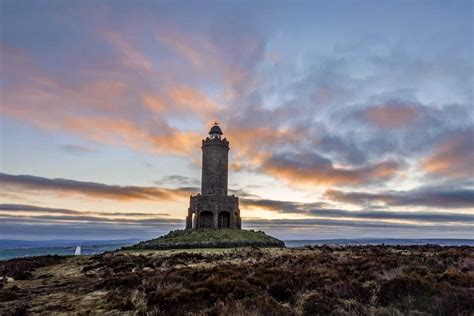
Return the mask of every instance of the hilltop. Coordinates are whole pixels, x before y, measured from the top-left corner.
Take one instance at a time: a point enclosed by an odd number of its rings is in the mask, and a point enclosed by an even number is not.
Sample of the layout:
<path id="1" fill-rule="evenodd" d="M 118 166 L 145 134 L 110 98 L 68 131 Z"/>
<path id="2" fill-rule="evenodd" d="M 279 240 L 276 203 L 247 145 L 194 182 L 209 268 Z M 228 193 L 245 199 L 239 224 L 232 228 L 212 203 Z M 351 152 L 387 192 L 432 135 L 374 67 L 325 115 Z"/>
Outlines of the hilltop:
<path id="1" fill-rule="evenodd" d="M 261 231 L 233 229 L 200 229 L 196 230 L 178 230 L 172 231 L 168 234 L 152 240 L 144 241 L 132 246 L 122 248 L 122 250 L 153 250 L 176 249 L 212 248 L 258 247 L 285 247 L 284 242 L 268 235 Z"/>

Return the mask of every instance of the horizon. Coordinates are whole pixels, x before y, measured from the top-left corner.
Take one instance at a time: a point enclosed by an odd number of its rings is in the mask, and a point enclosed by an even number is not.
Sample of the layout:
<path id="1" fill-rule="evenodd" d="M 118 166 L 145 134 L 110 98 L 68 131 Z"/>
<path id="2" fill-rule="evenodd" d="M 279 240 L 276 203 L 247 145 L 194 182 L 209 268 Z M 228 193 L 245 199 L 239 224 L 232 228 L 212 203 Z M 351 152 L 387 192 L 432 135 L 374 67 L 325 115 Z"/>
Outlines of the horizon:
<path id="1" fill-rule="evenodd" d="M 404 240 L 408 241 L 435 240 L 443 240 L 447 241 L 452 240 L 461 240 L 474 241 L 474 238 L 387 238 L 378 237 L 374 238 L 345 238 L 313 239 L 285 239 L 282 241 L 338 241 L 348 241 L 377 240 Z M 10 241 L 17 242 L 39 242 L 37 243 L 46 242 L 76 242 L 80 241 L 85 242 L 114 242 L 119 241 L 142 240 L 146 240 L 141 238 L 135 238 L 131 238 L 119 239 L 46 239 L 42 240 L 14 239 L 0 239 L 0 242 Z"/>
<path id="2" fill-rule="evenodd" d="M 243 229 L 261 230 L 282 240 L 387 239 L 471 239 L 474 228 L 474 53 L 472 19 L 473 1 L 419 1 L 415 2 L 341 1 L 250 3 L 187 2 L 73 1 L 20 2 L 7 0 L 1 2 L 0 81 L 0 239 L 41 241 L 91 238 L 88 240 L 147 239 L 184 227 L 190 196 L 201 191 L 201 143 L 216 120 L 229 142 L 229 193 L 239 197 Z"/>

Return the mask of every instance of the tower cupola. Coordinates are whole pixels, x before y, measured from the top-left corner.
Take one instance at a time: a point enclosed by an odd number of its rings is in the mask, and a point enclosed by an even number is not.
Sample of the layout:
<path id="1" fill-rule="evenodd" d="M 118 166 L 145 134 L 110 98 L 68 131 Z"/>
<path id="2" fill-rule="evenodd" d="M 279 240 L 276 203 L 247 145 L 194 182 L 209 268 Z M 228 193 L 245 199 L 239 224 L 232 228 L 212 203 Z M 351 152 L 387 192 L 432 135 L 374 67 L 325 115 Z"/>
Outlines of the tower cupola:
<path id="1" fill-rule="evenodd" d="M 209 134 L 211 139 L 216 139 L 214 138 L 220 139 L 223 134 L 223 133 L 220 127 L 219 127 L 217 122 L 215 122 L 213 126 L 211 128 L 209 132 Z"/>

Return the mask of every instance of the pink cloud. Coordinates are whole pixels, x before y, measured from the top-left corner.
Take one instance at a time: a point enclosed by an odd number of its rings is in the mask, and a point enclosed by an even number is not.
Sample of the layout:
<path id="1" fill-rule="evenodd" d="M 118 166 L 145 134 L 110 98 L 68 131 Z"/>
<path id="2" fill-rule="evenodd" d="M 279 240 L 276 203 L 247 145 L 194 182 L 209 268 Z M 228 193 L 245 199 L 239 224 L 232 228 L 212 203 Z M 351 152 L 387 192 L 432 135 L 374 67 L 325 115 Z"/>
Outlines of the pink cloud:
<path id="1" fill-rule="evenodd" d="M 22 192 L 22 195 L 35 194 L 42 194 L 46 193 L 53 194 L 60 196 L 80 196 L 92 198 L 98 198 L 111 200 L 126 201 L 149 200 L 163 201 L 174 200 L 188 197 L 192 192 L 185 188 L 181 189 L 172 189 L 156 187 L 130 186 L 111 185 L 101 183 L 80 181 L 68 179 L 53 179 L 29 175 L 13 175 L 0 173 L 0 182 L 5 193 L 12 192 Z"/>
<path id="2" fill-rule="evenodd" d="M 469 179 L 474 177 L 474 132 L 470 131 L 463 131 L 447 137 L 437 145 L 432 155 L 426 158 L 422 162 L 422 166 L 428 173 L 446 176 L 450 178 L 464 178 Z"/>
<path id="3" fill-rule="evenodd" d="M 300 154 L 289 156 L 274 154 L 264 161 L 262 165 L 262 170 L 273 176 L 284 180 L 296 186 L 319 185 L 356 185 L 374 183 L 391 179 L 400 173 L 403 169 L 403 163 L 395 161 L 385 161 L 379 162 L 363 167 L 344 167 L 336 166 L 329 160 L 315 154 Z"/>
<path id="4" fill-rule="evenodd" d="M 419 115 L 418 109 L 416 107 L 408 105 L 388 104 L 383 104 L 368 108 L 362 111 L 361 114 L 366 120 L 376 125 L 381 128 L 400 128 L 404 127 L 409 126 L 415 123 Z"/>

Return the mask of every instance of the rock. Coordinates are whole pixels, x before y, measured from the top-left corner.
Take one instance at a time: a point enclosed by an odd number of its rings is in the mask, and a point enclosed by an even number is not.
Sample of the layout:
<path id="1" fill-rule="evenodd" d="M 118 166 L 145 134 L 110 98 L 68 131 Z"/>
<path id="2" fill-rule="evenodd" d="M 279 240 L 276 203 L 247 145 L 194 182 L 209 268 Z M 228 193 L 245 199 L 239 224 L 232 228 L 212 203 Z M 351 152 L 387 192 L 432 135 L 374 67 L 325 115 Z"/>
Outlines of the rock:
<path id="1" fill-rule="evenodd" d="M 11 277 L 0 277 L 0 282 L 11 283 L 13 283 L 15 280 Z"/>

